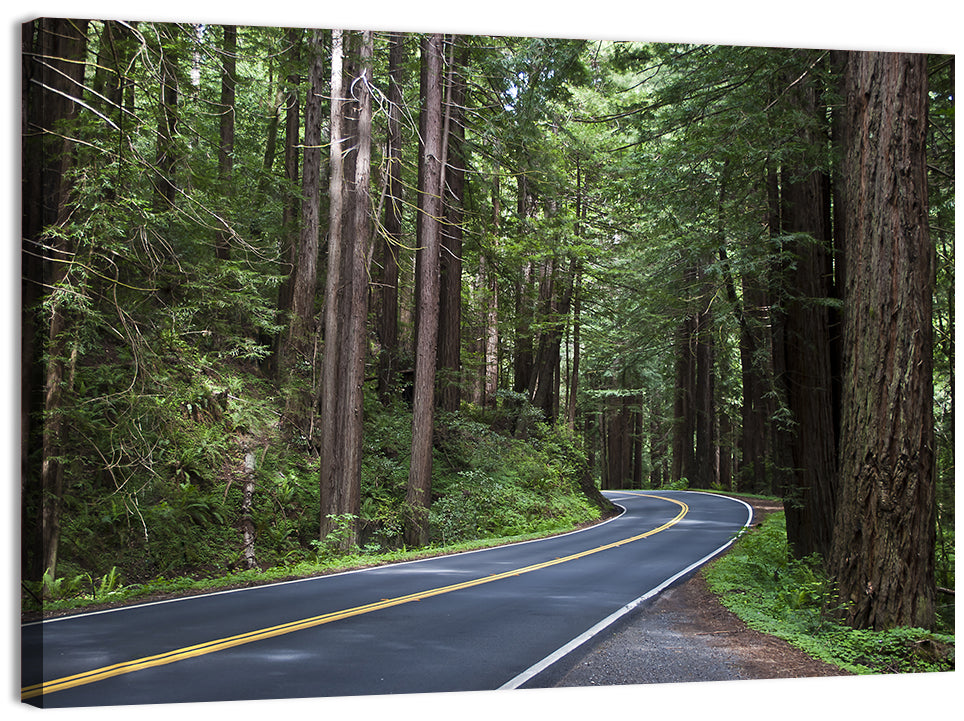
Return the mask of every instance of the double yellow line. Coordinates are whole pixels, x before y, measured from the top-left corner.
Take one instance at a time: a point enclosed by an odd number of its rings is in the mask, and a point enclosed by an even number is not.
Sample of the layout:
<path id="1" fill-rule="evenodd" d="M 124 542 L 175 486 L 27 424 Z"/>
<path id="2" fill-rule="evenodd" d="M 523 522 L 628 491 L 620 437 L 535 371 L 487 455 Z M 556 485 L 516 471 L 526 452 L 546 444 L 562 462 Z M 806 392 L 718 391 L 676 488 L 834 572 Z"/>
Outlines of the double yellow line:
<path id="1" fill-rule="evenodd" d="M 476 579 L 368 604 L 269 627 L 104 667 L 24 687 L 20 691 L 22 700 L 96 682 L 140 670 L 164 665 L 249 643 L 319 626 L 340 620 L 516 576 L 571 561 L 633 542 L 656 534 L 678 523 L 689 510 L 687 504 L 676 499 L 636 493 L 680 505 L 681 509 L 673 519 L 647 532 L 578 553 L 513 570 Z"/>

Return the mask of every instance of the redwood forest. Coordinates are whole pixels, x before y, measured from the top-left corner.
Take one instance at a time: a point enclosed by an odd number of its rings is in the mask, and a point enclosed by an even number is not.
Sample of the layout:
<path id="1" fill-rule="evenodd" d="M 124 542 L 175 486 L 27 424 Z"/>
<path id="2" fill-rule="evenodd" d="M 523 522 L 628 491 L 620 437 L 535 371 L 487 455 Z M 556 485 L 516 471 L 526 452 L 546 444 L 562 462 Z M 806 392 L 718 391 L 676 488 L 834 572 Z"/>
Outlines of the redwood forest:
<path id="1" fill-rule="evenodd" d="M 603 490 L 680 489 L 777 499 L 779 564 L 808 571 L 812 584 L 781 597 L 784 606 L 814 604 L 813 628 L 916 629 L 945 664 L 954 629 L 954 55 L 923 53 L 130 21 L 44 18 L 22 25 L 21 602 L 25 615 L 284 578 L 562 532 L 606 519 L 617 511 Z"/>

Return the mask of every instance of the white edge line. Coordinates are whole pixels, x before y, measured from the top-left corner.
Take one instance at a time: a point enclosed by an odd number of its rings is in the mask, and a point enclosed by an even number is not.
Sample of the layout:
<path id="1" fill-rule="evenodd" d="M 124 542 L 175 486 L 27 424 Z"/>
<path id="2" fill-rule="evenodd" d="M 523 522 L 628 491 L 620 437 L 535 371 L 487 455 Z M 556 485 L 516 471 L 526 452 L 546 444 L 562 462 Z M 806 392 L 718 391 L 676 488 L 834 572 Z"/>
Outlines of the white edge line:
<path id="1" fill-rule="evenodd" d="M 522 545 L 546 541 L 591 530 L 607 524 L 621 517 L 626 512 L 626 508 L 614 502 L 615 507 L 622 509 L 620 513 L 604 521 L 580 529 L 541 538 L 512 542 L 466 551 L 461 551 L 407 561 L 391 562 L 369 567 L 282 581 L 185 596 L 144 603 L 138 603 L 94 611 L 83 612 L 23 623 L 21 628 L 37 625 L 43 625 L 86 617 L 146 608 L 154 606 L 228 594 L 259 590 L 271 587 L 289 585 L 314 581 L 340 576 L 425 562 L 453 556 L 474 554 L 514 545 Z"/>
<path id="2" fill-rule="evenodd" d="M 647 600 L 656 595 L 681 577 L 705 563 L 734 543 L 745 531 L 752 521 L 753 515 L 753 508 L 742 500 L 716 494 L 705 494 L 729 499 L 742 504 L 748 509 L 749 515 L 739 533 L 726 543 L 639 597 L 608 616 L 583 633 L 499 687 L 499 690 L 516 689 L 588 641 Z"/>

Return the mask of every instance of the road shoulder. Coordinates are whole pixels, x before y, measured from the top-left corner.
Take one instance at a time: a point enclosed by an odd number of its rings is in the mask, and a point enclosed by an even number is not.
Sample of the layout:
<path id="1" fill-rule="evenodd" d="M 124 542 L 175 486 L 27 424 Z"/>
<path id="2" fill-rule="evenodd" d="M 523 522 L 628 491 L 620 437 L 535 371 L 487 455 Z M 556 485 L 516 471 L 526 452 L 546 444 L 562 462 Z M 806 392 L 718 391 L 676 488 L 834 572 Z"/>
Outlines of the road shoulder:
<path id="1" fill-rule="evenodd" d="M 559 687 L 813 677 L 844 676 L 848 673 L 832 665 L 817 660 L 783 640 L 753 630 L 726 608 L 710 590 L 702 574 L 697 571 L 639 608 L 602 634 L 593 645 L 573 654 L 543 675 L 533 686 Z M 754 507 L 754 525 L 780 506 L 753 499 L 744 499 Z"/>

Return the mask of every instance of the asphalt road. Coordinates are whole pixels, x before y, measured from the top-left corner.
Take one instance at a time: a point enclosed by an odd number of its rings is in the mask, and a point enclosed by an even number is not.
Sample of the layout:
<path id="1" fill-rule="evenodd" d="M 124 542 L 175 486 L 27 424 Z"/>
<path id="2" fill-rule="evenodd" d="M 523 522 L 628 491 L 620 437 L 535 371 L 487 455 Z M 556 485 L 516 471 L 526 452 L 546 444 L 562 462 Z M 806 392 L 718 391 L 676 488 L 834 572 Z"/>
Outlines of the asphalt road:
<path id="1" fill-rule="evenodd" d="M 585 530 L 538 541 L 340 574 L 49 620 L 22 626 L 22 699 L 37 706 L 54 707 L 293 698 L 482 690 L 538 685 L 540 674 L 620 618 L 724 549 L 751 520 L 753 511 L 741 501 L 701 492 L 606 492 L 624 511 L 619 517 Z"/>

